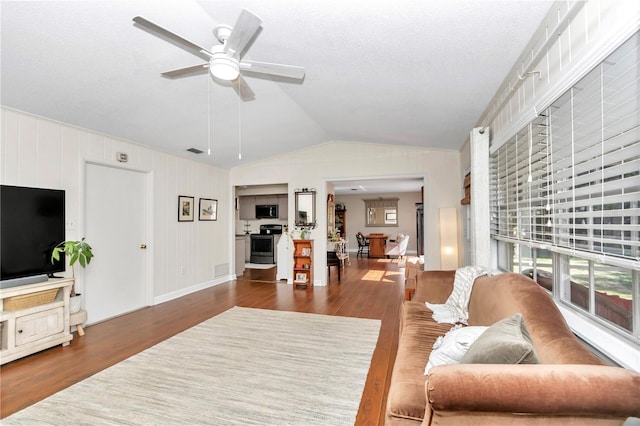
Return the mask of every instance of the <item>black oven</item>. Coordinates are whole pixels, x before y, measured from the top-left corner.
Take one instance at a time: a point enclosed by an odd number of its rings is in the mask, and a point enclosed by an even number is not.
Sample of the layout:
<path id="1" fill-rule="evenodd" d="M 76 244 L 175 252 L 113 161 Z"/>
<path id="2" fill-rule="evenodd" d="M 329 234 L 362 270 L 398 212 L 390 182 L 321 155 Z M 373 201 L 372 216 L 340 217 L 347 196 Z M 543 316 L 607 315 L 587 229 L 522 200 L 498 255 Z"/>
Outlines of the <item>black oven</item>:
<path id="1" fill-rule="evenodd" d="M 267 235 L 253 234 L 250 236 L 251 250 L 250 259 L 251 263 L 264 264 L 275 264 L 275 250 L 274 235 Z"/>
<path id="2" fill-rule="evenodd" d="M 282 233 L 282 225 L 277 224 L 273 225 L 270 224 L 260 225 L 260 234 L 250 234 L 250 241 L 251 246 L 250 257 L 250 262 L 260 264 L 275 264 L 277 259 L 276 256 L 276 245 Z"/>

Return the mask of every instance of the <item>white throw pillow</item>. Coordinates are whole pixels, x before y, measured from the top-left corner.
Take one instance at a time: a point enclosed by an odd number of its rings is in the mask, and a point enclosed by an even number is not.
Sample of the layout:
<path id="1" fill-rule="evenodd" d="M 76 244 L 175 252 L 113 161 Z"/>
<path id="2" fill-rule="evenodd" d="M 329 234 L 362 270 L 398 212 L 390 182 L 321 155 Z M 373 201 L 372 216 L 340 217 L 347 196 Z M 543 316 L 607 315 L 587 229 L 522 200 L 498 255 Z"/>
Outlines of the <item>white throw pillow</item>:
<path id="1" fill-rule="evenodd" d="M 427 375 L 430 369 L 436 365 L 451 364 L 458 364 L 469 348 L 488 327 L 482 326 L 468 326 L 456 325 L 448 332 L 443 336 L 438 337 L 434 345 L 427 364 L 425 368 L 424 374 Z"/>

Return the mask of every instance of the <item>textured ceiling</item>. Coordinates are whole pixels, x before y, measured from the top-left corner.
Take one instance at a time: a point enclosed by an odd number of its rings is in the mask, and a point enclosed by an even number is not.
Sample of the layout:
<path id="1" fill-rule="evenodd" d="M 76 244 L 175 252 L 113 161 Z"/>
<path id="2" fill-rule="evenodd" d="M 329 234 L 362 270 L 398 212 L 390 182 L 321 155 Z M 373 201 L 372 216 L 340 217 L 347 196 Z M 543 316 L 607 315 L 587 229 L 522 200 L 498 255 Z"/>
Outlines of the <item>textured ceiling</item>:
<path id="1" fill-rule="evenodd" d="M 334 193 L 338 195 L 361 195 L 387 193 L 415 192 L 419 192 L 424 184 L 424 180 L 420 178 L 387 178 L 383 179 L 367 179 L 338 181 L 332 182 L 334 186 Z"/>
<path id="2" fill-rule="evenodd" d="M 553 2 L 540 0 L 463 1 L 459 0 L 323 0 L 314 2 L 285 0 L 218 0 L 198 1 L 1 1 L 1 104 L 227 168 L 246 162 L 332 140 L 340 140 L 459 149 Z M 263 19 L 263 29 L 246 54 L 246 59 L 304 66 L 307 74 L 303 83 L 293 84 L 262 78 L 246 78 L 257 99 L 240 104 L 234 91 L 211 80 L 206 74 L 173 80 L 162 78 L 159 73 L 200 63 L 200 59 L 134 26 L 131 18 L 139 15 L 206 47 L 217 44 L 211 30 L 218 23 L 233 25 L 243 7 Z M 206 151 L 198 156 L 185 151 L 191 146 Z M 205 155 L 210 140 L 213 155 Z M 241 141 L 242 161 L 237 158 Z"/>

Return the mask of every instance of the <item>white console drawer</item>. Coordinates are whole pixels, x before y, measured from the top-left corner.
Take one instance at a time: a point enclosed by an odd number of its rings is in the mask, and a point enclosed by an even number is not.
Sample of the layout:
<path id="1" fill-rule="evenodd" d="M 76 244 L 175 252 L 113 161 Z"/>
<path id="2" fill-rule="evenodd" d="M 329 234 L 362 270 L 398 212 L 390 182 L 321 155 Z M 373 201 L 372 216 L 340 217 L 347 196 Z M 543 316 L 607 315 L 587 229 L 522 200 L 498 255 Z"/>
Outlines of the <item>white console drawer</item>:
<path id="1" fill-rule="evenodd" d="M 59 307 L 23 316 L 16 318 L 16 347 L 28 343 L 62 332 L 64 327 L 64 311 L 63 307 Z"/>

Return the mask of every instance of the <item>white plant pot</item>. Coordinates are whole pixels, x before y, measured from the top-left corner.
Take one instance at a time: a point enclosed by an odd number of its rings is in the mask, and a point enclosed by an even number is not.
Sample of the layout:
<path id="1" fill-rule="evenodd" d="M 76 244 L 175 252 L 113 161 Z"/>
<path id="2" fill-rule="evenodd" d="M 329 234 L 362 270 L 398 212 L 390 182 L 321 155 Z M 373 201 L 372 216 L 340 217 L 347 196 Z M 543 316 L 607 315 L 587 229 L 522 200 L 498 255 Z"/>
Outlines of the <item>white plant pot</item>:
<path id="1" fill-rule="evenodd" d="M 81 296 L 81 294 L 76 294 L 76 296 L 70 297 L 70 314 L 72 314 L 78 312 L 81 308 L 82 301 Z"/>

